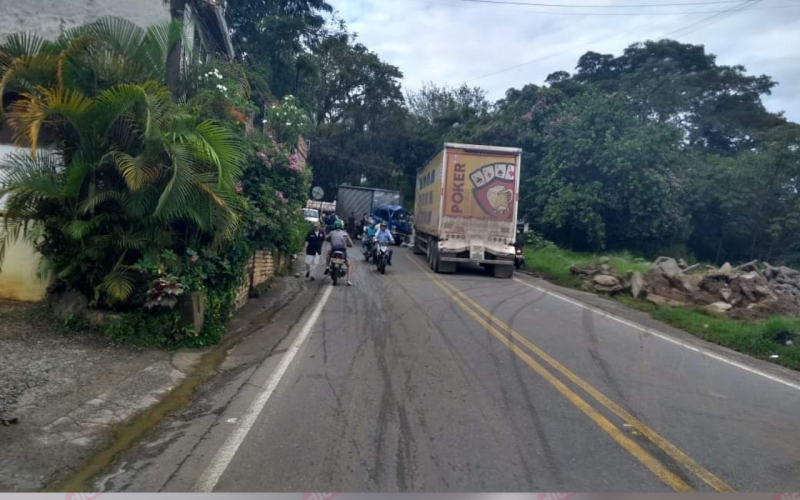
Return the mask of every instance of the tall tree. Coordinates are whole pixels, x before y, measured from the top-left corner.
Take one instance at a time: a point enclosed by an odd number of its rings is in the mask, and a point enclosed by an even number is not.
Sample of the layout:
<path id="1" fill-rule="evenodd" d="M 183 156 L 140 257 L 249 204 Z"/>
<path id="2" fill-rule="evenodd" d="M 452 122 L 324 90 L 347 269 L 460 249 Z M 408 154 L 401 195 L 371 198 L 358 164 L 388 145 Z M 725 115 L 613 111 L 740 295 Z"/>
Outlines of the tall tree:
<path id="1" fill-rule="evenodd" d="M 531 220 L 551 238 L 574 247 L 586 249 L 619 248 L 643 248 L 647 245 L 685 236 L 688 220 L 681 207 L 683 186 L 680 180 L 681 151 L 679 130 L 670 124 L 642 123 L 631 113 L 627 99 L 620 95 L 610 97 L 598 92 L 586 92 L 579 96 L 557 105 L 546 126 L 539 173 L 525 183 L 525 196 L 530 196 L 528 214 Z"/>
<path id="2" fill-rule="evenodd" d="M 309 66 L 307 50 L 316 45 L 326 32 L 326 15 L 334 10 L 326 0 L 229 0 L 226 15 L 233 41 L 247 66 L 253 89 L 253 96 L 260 107 L 272 100 L 290 94 L 297 94 L 303 79 L 309 76 L 313 68 Z"/>
<path id="3" fill-rule="evenodd" d="M 761 132 L 785 122 L 781 116 L 767 112 L 761 101 L 761 96 L 770 94 L 776 83 L 766 75 L 755 76 L 747 75 L 745 67 L 740 65 L 730 66 L 716 64 L 716 56 L 706 53 L 702 45 L 682 44 L 671 39 L 632 44 L 619 56 L 589 52 L 581 57 L 577 66 L 578 71 L 573 77 L 576 81 L 595 84 L 609 93 L 620 92 L 628 96 L 640 117 L 660 122 L 671 122 L 682 128 L 686 134 L 690 144 L 722 154 L 730 154 L 756 146 Z M 565 85 L 562 78 L 556 85 Z"/>
<path id="4" fill-rule="evenodd" d="M 327 36 L 314 48 L 313 57 L 318 71 L 314 89 L 313 114 L 315 125 L 312 135 L 312 164 L 319 166 L 314 180 L 333 194 L 336 185 L 344 182 L 358 185 L 365 183 L 385 187 L 400 187 L 403 173 L 393 158 L 395 140 L 403 128 L 405 109 L 400 83 L 402 75 L 398 68 L 382 61 L 378 56 L 356 41 L 354 36 L 342 31 Z"/>

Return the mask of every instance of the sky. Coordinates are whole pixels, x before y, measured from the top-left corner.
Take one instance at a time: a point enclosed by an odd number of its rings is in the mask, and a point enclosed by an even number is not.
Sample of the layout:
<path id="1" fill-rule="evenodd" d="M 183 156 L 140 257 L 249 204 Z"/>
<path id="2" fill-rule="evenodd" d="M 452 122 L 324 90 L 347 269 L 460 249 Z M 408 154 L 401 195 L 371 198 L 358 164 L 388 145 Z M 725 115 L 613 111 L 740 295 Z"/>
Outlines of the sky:
<path id="1" fill-rule="evenodd" d="M 761 0 L 745 11 L 725 14 L 724 18 L 697 24 L 715 13 L 737 7 L 736 3 L 663 7 L 617 7 L 624 4 L 649 4 L 713 2 L 722 0 L 508 0 L 519 2 L 593 6 L 568 8 L 473 3 L 460 0 L 328 0 L 360 41 L 384 60 L 399 67 L 404 74 L 404 89 L 416 90 L 425 82 L 456 86 L 465 83 L 485 89 L 492 100 L 502 98 L 507 88 L 533 83 L 541 85 L 548 74 L 558 70 L 573 71 L 579 57 L 589 50 L 617 55 L 631 43 L 668 36 L 682 42 L 705 45 L 707 51 L 717 55 L 718 64 L 741 64 L 752 74 L 767 74 L 779 83 L 771 96 L 764 97 L 764 103 L 770 111 L 784 111 L 790 120 L 800 123 L 800 0 Z M 609 13 L 635 15 L 588 15 Z M 604 4 L 615 8 L 593 8 Z"/>

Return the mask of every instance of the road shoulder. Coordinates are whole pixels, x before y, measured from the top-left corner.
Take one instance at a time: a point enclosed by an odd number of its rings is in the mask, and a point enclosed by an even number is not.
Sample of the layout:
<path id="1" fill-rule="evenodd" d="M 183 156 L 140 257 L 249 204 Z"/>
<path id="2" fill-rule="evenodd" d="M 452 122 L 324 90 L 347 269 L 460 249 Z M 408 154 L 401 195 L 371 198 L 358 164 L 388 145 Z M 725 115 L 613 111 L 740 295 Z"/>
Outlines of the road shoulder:
<path id="1" fill-rule="evenodd" d="M 515 276 L 517 280 L 542 291 L 577 302 L 591 309 L 595 309 L 608 315 L 613 319 L 621 320 L 639 330 L 668 337 L 683 347 L 700 351 L 717 357 L 767 378 L 776 379 L 800 391 L 800 373 L 796 371 L 743 354 L 733 350 L 701 339 L 689 333 L 654 319 L 647 313 L 630 308 L 619 302 L 590 293 L 560 286 L 526 272 L 518 272 Z"/>

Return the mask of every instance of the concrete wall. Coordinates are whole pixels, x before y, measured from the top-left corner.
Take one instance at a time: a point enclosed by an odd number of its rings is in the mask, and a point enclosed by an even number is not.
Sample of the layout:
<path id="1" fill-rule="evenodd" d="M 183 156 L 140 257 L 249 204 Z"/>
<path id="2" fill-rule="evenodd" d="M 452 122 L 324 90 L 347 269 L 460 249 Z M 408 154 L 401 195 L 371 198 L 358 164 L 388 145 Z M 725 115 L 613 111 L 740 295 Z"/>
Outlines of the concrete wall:
<path id="1" fill-rule="evenodd" d="M 40 257 L 35 253 L 33 247 L 22 238 L 6 250 L 6 256 L 0 267 L 0 299 L 27 301 L 38 301 L 45 297 L 46 283 L 39 281 L 36 275 Z M 16 150 L 13 146 L 0 144 L 0 162 L 8 154 Z M 4 204 L 0 198 L 0 214 Z M 0 229 L 3 224 L 3 220 L 0 216 Z M 7 0 L 0 0 L 1 3 Z"/>
<path id="2" fill-rule="evenodd" d="M 170 20 L 168 5 L 161 0 L 0 0 L 0 37 L 17 32 L 34 32 L 48 39 L 54 39 L 64 30 L 91 22 L 101 17 L 110 16 L 122 17 L 144 27 Z"/>
<path id="3" fill-rule="evenodd" d="M 46 283 L 38 279 L 36 275 L 39 259 L 32 246 L 23 239 L 19 239 L 16 243 L 6 250 L 6 254 L 0 274 L 0 299 L 24 301 L 38 301 L 44 298 L 46 289 Z M 0 217 L 0 224 L 4 223 Z"/>

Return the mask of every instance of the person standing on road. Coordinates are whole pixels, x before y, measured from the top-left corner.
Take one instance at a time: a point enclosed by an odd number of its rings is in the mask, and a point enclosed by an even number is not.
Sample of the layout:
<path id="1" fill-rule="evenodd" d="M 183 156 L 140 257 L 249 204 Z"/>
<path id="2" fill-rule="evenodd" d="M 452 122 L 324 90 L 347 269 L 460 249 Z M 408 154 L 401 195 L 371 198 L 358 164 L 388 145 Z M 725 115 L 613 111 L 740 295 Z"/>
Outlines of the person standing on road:
<path id="1" fill-rule="evenodd" d="M 305 256 L 306 278 L 310 278 L 312 281 L 315 280 L 314 271 L 319 263 L 323 244 L 325 240 L 325 236 L 320 227 L 320 222 L 315 222 L 313 228 L 306 237 L 305 246 Z"/>

